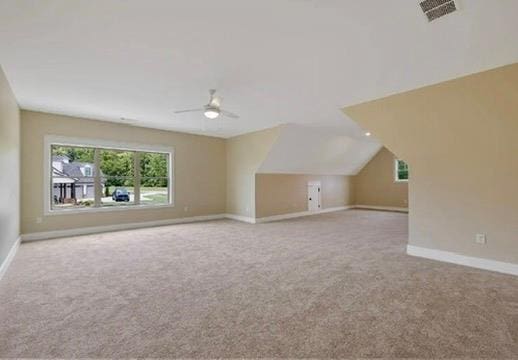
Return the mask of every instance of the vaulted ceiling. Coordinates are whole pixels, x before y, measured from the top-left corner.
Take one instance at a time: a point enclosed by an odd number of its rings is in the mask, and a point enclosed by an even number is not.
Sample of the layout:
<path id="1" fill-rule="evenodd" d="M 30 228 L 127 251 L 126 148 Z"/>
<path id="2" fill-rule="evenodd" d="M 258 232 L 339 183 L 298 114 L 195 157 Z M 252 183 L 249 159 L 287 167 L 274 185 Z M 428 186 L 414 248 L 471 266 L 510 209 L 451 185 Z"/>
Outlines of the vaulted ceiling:
<path id="1" fill-rule="evenodd" d="M 341 107 L 518 61 L 518 0 L 457 0 L 459 11 L 429 23 L 421 11 L 417 0 L 250 0 L 152 0 L 0 0 L 0 61 L 22 108 L 117 121 L 122 117 L 136 120 L 137 125 L 227 137 L 284 123 L 340 127 L 351 136 L 360 137 L 363 131 L 340 111 Z M 174 110 L 197 107 L 207 102 L 208 88 L 217 88 L 224 99 L 224 107 L 241 115 L 239 120 L 220 118 L 208 121 L 202 114 L 173 114 Z"/>
<path id="2" fill-rule="evenodd" d="M 380 149 L 380 145 L 376 140 L 365 138 L 356 138 L 349 136 L 343 129 L 336 127 L 313 126 L 292 124 L 280 126 L 279 134 L 258 169 L 257 173 L 279 173 L 325 175 L 356 175 Z"/>

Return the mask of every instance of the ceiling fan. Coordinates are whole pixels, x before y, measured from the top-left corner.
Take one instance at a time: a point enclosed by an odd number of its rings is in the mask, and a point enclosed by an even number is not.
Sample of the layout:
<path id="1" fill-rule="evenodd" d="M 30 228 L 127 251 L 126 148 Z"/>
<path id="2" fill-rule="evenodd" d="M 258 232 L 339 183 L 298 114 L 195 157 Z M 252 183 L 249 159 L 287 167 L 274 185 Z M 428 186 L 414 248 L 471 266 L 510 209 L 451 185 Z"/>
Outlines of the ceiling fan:
<path id="1" fill-rule="evenodd" d="M 174 111 L 175 114 L 191 112 L 203 112 L 205 117 L 209 119 L 214 119 L 221 115 L 224 116 L 235 119 L 239 119 L 239 116 L 231 112 L 221 109 L 221 103 L 222 99 L 215 95 L 216 91 L 215 89 L 209 89 L 210 98 L 209 103 L 202 108 L 184 110 Z"/>

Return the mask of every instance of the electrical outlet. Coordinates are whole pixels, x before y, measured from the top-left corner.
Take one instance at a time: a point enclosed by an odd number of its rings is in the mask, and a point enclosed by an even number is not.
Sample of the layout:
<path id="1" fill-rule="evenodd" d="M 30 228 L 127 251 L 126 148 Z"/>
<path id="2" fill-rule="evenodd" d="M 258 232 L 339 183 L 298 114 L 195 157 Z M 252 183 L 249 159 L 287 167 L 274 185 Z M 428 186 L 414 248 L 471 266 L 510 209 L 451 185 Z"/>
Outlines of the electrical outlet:
<path id="1" fill-rule="evenodd" d="M 478 244 L 486 244 L 486 235 L 484 234 L 476 234 L 475 242 Z"/>
<path id="2" fill-rule="evenodd" d="M 189 207 L 187 206 L 184 207 L 184 212 L 188 212 L 189 211 Z"/>
<path id="3" fill-rule="evenodd" d="M 37 217 L 36 219 L 36 223 L 39 224 L 43 223 L 42 222 L 42 217 Z"/>

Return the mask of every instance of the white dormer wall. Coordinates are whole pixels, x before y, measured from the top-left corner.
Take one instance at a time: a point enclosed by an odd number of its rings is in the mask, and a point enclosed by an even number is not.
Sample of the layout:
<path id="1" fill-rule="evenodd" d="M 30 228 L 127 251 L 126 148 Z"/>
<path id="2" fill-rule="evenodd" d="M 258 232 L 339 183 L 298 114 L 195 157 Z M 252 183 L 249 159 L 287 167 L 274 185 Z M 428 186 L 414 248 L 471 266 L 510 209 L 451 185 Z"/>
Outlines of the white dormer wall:
<path id="1" fill-rule="evenodd" d="M 281 126 L 279 135 L 257 172 L 262 173 L 304 174 L 319 175 L 355 175 L 371 160 L 381 147 L 380 143 L 374 139 L 366 137 L 360 138 L 355 138 L 348 135 L 343 128 L 307 126 L 296 124 L 286 124 Z"/>
<path id="2" fill-rule="evenodd" d="M 87 164 L 86 164 L 82 166 L 81 165 L 80 169 L 84 177 L 85 176 L 92 176 L 93 174 L 92 166 Z M 90 174 L 87 174 L 87 169 L 85 169 L 89 167 L 90 169 Z"/>
<path id="3" fill-rule="evenodd" d="M 61 172 L 63 171 L 63 162 L 61 161 L 52 161 L 52 167 L 56 169 Z"/>

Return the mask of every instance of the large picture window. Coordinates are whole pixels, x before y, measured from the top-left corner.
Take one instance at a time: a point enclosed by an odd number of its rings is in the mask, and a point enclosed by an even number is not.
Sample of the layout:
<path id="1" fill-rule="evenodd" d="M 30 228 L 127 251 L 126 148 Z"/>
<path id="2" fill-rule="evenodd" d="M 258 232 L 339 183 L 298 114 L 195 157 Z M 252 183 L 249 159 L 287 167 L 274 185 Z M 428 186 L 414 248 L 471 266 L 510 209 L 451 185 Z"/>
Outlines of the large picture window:
<path id="1" fill-rule="evenodd" d="M 160 151 L 102 146 L 87 144 L 80 146 L 76 141 L 71 144 L 64 142 L 51 142 L 47 143 L 49 153 L 48 170 L 50 182 L 48 198 L 50 211 L 85 210 L 117 209 L 124 208 L 172 205 L 172 151 Z"/>

